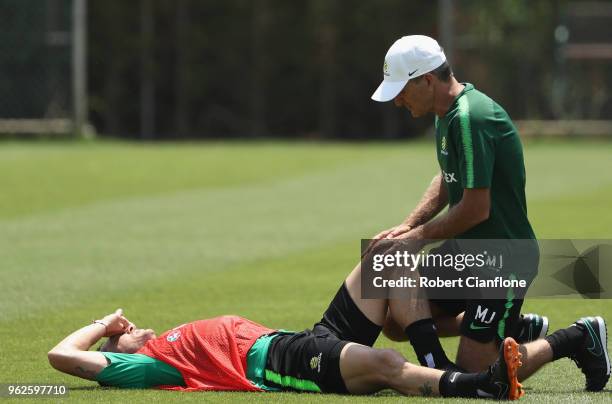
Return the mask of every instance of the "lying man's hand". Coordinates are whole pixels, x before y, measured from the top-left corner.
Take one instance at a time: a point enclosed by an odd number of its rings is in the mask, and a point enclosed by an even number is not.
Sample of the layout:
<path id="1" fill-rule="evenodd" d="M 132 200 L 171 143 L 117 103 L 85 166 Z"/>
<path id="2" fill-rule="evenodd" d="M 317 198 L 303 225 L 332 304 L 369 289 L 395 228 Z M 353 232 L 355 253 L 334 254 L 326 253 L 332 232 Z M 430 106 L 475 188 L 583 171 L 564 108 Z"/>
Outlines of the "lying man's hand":
<path id="1" fill-rule="evenodd" d="M 111 337 L 111 336 L 124 333 L 131 324 L 123 315 L 122 309 L 117 309 L 115 312 L 106 316 L 102 319 L 98 321 L 106 326 L 105 337 Z"/>

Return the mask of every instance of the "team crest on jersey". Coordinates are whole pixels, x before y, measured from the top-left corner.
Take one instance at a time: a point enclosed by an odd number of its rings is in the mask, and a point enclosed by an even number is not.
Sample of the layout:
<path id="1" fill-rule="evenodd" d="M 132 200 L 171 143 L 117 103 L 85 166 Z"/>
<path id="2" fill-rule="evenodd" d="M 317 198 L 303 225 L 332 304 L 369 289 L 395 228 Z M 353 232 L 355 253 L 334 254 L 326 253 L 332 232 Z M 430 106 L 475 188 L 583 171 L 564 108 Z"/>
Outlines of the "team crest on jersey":
<path id="1" fill-rule="evenodd" d="M 447 149 L 447 141 L 446 136 L 443 136 L 441 140 L 441 153 L 445 155 L 447 155 L 448 154 Z"/>
<path id="2" fill-rule="evenodd" d="M 179 331 L 175 331 L 171 333 L 166 337 L 166 338 L 168 342 L 174 342 L 180 338 L 181 334 L 181 332 Z"/>

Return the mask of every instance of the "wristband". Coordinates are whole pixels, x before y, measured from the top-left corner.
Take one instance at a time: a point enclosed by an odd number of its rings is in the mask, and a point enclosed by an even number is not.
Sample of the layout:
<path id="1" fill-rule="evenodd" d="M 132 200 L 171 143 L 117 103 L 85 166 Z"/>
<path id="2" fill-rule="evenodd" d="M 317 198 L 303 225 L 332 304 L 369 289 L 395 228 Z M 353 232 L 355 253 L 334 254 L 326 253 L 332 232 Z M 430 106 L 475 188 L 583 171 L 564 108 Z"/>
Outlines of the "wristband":
<path id="1" fill-rule="evenodd" d="M 100 320 L 93 320 L 92 324 L 99 324 L 104 326 L 105 328 L 105 333 L 107 332 L 107 328 L 108 326 L 104 321 Z"/>

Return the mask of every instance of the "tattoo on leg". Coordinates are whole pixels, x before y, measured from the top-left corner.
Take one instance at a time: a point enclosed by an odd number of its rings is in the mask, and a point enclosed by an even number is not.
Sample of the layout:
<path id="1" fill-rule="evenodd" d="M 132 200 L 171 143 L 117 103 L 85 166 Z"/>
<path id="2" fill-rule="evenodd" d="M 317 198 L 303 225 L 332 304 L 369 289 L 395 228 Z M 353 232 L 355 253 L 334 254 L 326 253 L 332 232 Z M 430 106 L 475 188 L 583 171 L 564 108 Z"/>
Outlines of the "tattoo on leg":
<path id="1" fill-rule="evenodd" d="M 75 371 L 83 377 L 88 379 L 95 380 L 96 376 L 96 372 L 92 370 L 88 370 L 80 366 L 75 367 Z"/>
<path id="2" fill-rule="evenodd" d="M 432 394 L 432 388 L 430 383 L 429 382 L 425 382 L 424 385 L 419 387 L 419 390 L 422 396 L 431 396 Z"/>

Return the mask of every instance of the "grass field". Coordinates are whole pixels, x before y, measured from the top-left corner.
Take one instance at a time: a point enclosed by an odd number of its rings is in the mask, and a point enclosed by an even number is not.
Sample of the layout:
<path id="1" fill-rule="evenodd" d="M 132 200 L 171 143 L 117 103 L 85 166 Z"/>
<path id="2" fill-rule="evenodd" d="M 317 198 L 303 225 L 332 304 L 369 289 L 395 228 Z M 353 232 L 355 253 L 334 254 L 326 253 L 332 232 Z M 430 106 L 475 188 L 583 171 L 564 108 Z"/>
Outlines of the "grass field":
<path id="1" fill-rule="evenodd" d="M 136 323 L 162 331 L 184 322 L 222 314 L 239 314 L 269 326 L 297 330 L 311 326 L 320 316 L 340 284 L 359 257 L 359 240 L 400 221 L 413 206 L 437 169 L 432 143 L 352 144 L 274 143 L 129 144 L 128 143 L 5 143 L 0 146 L 0 239 L 0 382 L 65 383 L 70 387 L 69 401 L 104 402 L 198 401 L 217 402 L 398 402 L 407 400 L 388 391 L 373 397 L 348 397 L 305 394 L 185 393 L 104 389 L 53 370 L 47 363 L 46 352 L 68 333 L 119 307 Z M 529 142 L 525 147 L 528 177 L 527 193 L 530 218 L 539 238 L 612 238 L 612 143 L 570 142 Z M 611 390 L 597 394 L 583 394 L 583 376 L 569 359 L 552 364 L 526 382 L 526 402 L 612 402 Z M 582 315 L 599 314 L 612 321 L 612 300 L 535 300 L 525 303 L 524 312 L 535 311 L 550 316 L 552 329 L 566 326 Z M 414 360 L 410 344 L 391 343 L 381 336 L 376 346 L 393 347 Z M 456 338 L 443 341 L 448 352 L 456 351 Z"/>

